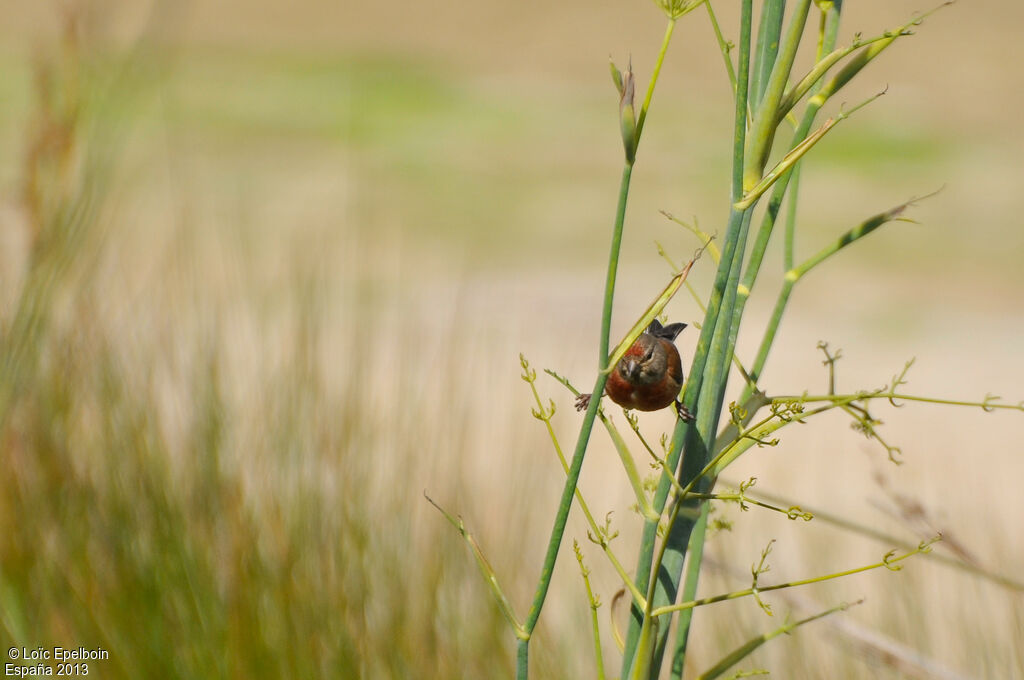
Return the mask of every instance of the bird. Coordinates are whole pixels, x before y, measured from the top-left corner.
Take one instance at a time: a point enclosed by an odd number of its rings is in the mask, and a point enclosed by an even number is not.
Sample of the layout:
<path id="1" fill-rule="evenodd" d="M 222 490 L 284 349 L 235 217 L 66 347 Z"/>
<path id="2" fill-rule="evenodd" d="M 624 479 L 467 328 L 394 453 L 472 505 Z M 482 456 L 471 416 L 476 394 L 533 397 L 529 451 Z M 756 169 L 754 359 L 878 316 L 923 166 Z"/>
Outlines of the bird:
<path id="1" fill-rule="evenodd" d="M 685 421 L 692 420 L 692 414 L 678 400 L 684 377 L 679 353 L 673 341 L 688 324 L 682 323 L 672 323 L 664 326 L 655 318 L 625 353 L 609 375 L 604 392 L 617 404 L 625 408 L 646 411 L 657 411 L 674 403 L 678 414 Z M 583 410 L 589 406 L 591 394 L 581 394 L 576 401 L 576 410 Z"/>

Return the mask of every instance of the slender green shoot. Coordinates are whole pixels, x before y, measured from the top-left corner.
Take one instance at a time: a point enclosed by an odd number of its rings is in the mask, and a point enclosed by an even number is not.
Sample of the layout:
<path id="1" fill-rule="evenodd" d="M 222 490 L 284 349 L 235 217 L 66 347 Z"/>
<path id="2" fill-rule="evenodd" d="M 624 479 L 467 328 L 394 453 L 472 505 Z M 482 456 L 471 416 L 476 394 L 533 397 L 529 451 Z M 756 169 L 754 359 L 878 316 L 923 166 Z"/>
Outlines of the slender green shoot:
<path id="1" fill-rule="evenodd" d="M 636 589 L 630 576 L 611 547 L 611 541 L 614 537 L 607 522 L 603 525 L 598 523 L 590 509 L 581 491 L 577 487 L 575 494 L 577 501 L 590 529 L 590 539 L 602 549 L 625 586 L 638 601 L 642 601 L 642 594 Z M 537 407 L 532 410 L 534 417 L 544 422 L 563 470 L 568 474 L 569 467 L 551 422 L 555 409 L 553 400 L 549 402 L 549 406 L 545 408 L 536 387 L 536 373 L 530 366 L 524 356 L 520 355 L 521 366 L 523 370 L 522 379 L 529 384 Z M 564 378 L 551 371 L 546 371 L 573 392 L 576 397 L 580 393 Z M 599 417 L 604 421 L 603 413 L 599 410 Z"/>
<path id="2" fill-rule="evenodd" d="M 597 611 L 601 604 L 599 597 L 594 594 L 590 581 L 590 570 L 585 566 L 582 551 L 578 542 L 573 540 L 573 550 L 580 568 L 580 572 L 584 585 L 591 614 L 591 625 L 595 654 L 595 660 L 598 680 L 603 680 L 605 675 L 600 635 L 600 629 Z"/>
<path id="3" fill-rule="evenodd" d="M 851 607 L 862 603 L 864 599 L 851 603 L 844 603 L 797 621 L 787 623 L 773 630 L 753 638 L 731 652 L 709 669 L 698 676 L 698 680 L 712 680 L 719 677 L 730 668 L 741 661 L 767 642 L 783 634 L 790 634 L 799 627 L 838 612 L 845 611 Z"/>
<path id="4" fill-rule="evenodd" d="M 772 591 L 824 582 L 864 572 L 884 568 L 894 572 L 903 569 L 901 562 L 914 556 L 929 552 L 934 543 L 941 540 L 941 536 L 936 536 L 926 541 L 922 541 L 916 548 L 900 554 L 895 550 L 888 551 L 880 561 L 859 567 L 810 578 L 766 586 L 759 586 L 723 594 L 662 607 L 652 610 L 652 616 L 659 617 L 667 613 L 687 610 L 720 602 L 753 596 Z"/>
<path id="5" fill-rule="evenodd" d="M 529 640 L 529 632 L 518 619 L 511 604 L 505 595 L 498 582 L 497 576 L 472 534 L 467 530 L 461 517 L 456 517 L 450 514 L 432 499 L 424 493 L 426 500 L 438 510 L 457 530 L 470 547 L 477 562 L 479 568 L 490 588 L 500 610 L 514 630 L 517 637 L 521 640 Z"/>

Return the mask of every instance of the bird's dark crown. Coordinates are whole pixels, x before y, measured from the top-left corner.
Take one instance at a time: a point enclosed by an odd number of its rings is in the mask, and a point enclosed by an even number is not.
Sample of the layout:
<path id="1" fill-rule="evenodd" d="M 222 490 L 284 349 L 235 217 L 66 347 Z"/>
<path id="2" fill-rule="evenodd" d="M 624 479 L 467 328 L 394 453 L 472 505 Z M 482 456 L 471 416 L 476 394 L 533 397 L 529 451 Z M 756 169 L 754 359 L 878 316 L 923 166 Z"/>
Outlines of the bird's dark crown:
<path id="1" fill-rule="evenodd" d="M 656 337 L 664 338 L 674 343 L 676 338 L 683 329 L 688 326 L 684 323 L 672 323 L 664 326 L 655 318 L 648 327 L 645 332 Z"/>

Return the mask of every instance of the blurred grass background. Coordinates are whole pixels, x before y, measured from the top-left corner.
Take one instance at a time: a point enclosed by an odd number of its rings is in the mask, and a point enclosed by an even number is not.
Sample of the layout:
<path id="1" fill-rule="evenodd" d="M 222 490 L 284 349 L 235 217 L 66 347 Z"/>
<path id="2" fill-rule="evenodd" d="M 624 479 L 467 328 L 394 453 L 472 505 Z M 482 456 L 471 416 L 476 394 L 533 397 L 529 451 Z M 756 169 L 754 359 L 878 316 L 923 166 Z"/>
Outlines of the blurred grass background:
<path id="1" fill-rule="evenodd" d="M 98 677 L 509 677 L 513 642 L 459 538 L 421 497 L 424 491 L 468 521 L 520 613 L 527 609 L 562 475 L 519 378 L 518 352 L 585 385 L 593 371 L 601 283 L 620 161 L 608 54 L 646 78 L 664 26 L 652 3 L 500 3 L 448 0 L 407 6 L 317 2 L 129 3 L 5 3 L 0 53 L 0 298 L 3 340 L 0 643 L 107 647 Z M 888 94 L 839 128 L 805 167 L 798 250 L 807 255 L 871 213 L 946 186 L 911 212 L 919 224 L 892 225 L 845 254 L 797 292 L 764 380 L 771 393 L 825 388 L 817 340 L 842 347 L 841 388 L 877 388 L 914 356 L 910 390 L 944 397 L 1023 396 L 1024 238 L 1016 223 L 1024 136 L 1016 123 L 1024 92 L 1016 32 L 1024 13 L 1017 3 L 979 0 L 942 11 L 873 67 L 851 103 L 889 85 Z M 914 541 L 940 528 L 984 566 L 1013 577 L 1022 569 L 1019 415 L 912 405 L 882 412 L 885 436 L 905 451 L 899 469 L 837 417 L 788 434 L 780 447 L 751 452 L 735 474 L 758 476 L 760 487 L 838 512 Z M 648 122 L 631 198 L 615 333 L 626 328 L 669 275 L 653 240 L 683 260 L 697 244 L 657 213 L 663 208 L 714 232 L 726 213 L 728 83 L 705 18 L 697 12 L 680 26 Z M 899 573 L 872 574 L 805 591 L 813 603 L 774 599 L 779 613 L 868 598 L 844 618 L 915 650 L 962 677 L 1020 677 L 1024 632 L 1020 595 L 919 559 Z M 747 586 L 746 568 L 775 537 L 772 576 L 781 581 L 873 562 L 889 548 L 830 528 L 725 508 L 736 528 L 715 536 L 708 551 L 742 574 L 709 573 L 704 593 Z M 913 672 L 824 624 L 768 646 L 750 661 L 783 677 L 914 677 Z M 592 675 L 582 588 L 570 556 L 563 556 L 534 653 L 536 678 Z M 631 564 L 636 540 L 628 488 L 600 436 L 581 482 L 596 512 L 614 511 L 619 556 Z M 730 646 L 777 624 L 743 601 L 698 611 L 693 672 L 709 665 Z M 904 2 L 848 3 L 844 33 L 871 35 L 928 6 Z M 774 292 L 770 276 L 756 292 L 739 351 L 749 357 Z M 572 441 L 577 423 L 566 394 L 549 381 L 559 433 Z M 606 604 L 617 586 L 594 550 L 587 558 Z M 692 323 L 700 312 L 680 295 L 669 316 Z M 671 426 L 666 413 L 641 421 L 654 433 Z M 693 280 L 707 283 L 711 266 L 703 262 Z M 727 28 L 733 7 L 717 2 Z"/>

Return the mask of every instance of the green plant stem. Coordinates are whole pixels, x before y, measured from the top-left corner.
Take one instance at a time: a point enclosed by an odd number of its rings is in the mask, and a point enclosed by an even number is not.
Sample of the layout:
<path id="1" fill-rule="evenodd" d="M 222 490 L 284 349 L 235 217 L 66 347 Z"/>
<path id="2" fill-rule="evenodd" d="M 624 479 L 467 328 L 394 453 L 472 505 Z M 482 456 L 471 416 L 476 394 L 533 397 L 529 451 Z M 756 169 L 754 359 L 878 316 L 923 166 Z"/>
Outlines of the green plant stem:
<path id="1" fill-rule="evenodd" d="M 745 305 L 758 275 L 778 213 L 790 184 L 791 180 L 796 179 L 799 166 L 798 162 L 792 169 L 783 174 L 775 184 L 753 246 L 739 294 L 741 312 Z M 832 50 L 837 40 L 840 10 L 833 6 L 826 11 L 822 34 L 819 40 L 819 50 Z M 797 148 L 807 137 L 810 129 L 825 99 L 809 104 L 794 134 L 790 144 L 791 149 Z M 790 208 L 784 250 L 784 258 L 787 270 L 792 267 L 793 239 L 793 231 L 795 227 L 796 203 L 795 190 L 789 201 Z M 741 403 L 749 396 L 753 389 L 751 381 L 741 397 Z M 812 86 L 817 89 L 822 88 L 819 82 Z"/>
<path id="2" fill-rule="evenodd" d="M 936 539 L 920 543 L 915 549 L 894 557 L 895 550 L 888 553 L 881 561 L 867 565 L 820 576 L 768 586 L 760 586 L 695 600 L 686 601 L 676 604 L 665 606 L 652 611 L 653 616 L 658 617 L 671 612 L 685 610 L 716 603 L 750 596 L 756 594 L 828 581 L 876 569 L 885 568 L 894 571 L 899 571 L 902 567 L 899 563 L 913 556 L 929 551 L 931 543 Z"/>
<path id="3" fill-rule="evenodd" d="M 608 366 L 609 354 L 611 320 L 617 274 L 617 267 L 620 254 L 625 215 L 633 167 L 633 163 L 624 163 L 620 184 L 618 203 L 615 222 L 610 250 L 602 312 L 601 334 L 599 340 L 599 347 L 598 366 L 599 372 L 604 373 Z M 602 391 L 593 393 L 599 397 L 603 392 L 603 384 Z M 600 402 L 599 398 L 591 401 Z"/>
<path id="4" fill-rule="evenodd" d="M 747 115 L 749 100 L 750 49 L 752 8 L 751 0 L 743 0 L 741 12 L 740 40 L 738 58 L 738 72 L 735 90 L 732 175 L 730 199 L 733 204 L 744 194 L 743 175 L 745 161 L 745 150 L 747 139 Z"/>
<path id="5" fill-rule="evenodd" d="M 804 423 L 808 418 L 836 408 L 841 408 L 858 400 L 855 395 L 848 395 L 846 399 L 834 401 L 808 412 L 801 413 L 800 416 L 774 420 L 771 416 L 760 424 L 750 428 L 741 436 L 735 439 L 722 448 L 701 474 L 716 477 L 748 450 L 775 432 L 794 423 Z"/>
<path id="6" fill-rule="evenodd" d="M 729 55 L 730 49 L 729 45 L 722 32 L 713 9 L 711 2 L 705 2 L 704 5 L 707 11 L 721 54 L 722 54 L 726 69 L 733 92 L 735 93 L 737 81 L 735 70 Z"/>
<path id="7" fill-rule="evenodd" d="M 750 135 L 747 139 L 747 152 L 745 157 L 744 180 L 744 190 L 749 191 L 759 182 L 770 152 L 777 122 L 776 113 L 790 75 L 809 10 L 811 0 L 798 0 L 764 90 L 763 98 L 758 102 Z"/>
<path id="8" fill-rule="evenodd" d="M 755 51 L 756 55 L 753 76 L 751 100 L 755 105 L 761 101 L 770 74 L 775 62 L 778 51 L 785 4 L 784 0 L 767 0 L 762 4 L 761 17 Z"/>
<path id="9" fill-rule="evenodd" d="M 986 411 L 997 409 L 1015 410 L 1024 411 L 1024 402 L 1013 404 L 998 404 L 991 401 L 997 397 L 989 397 L 982 401 L 954 400 L 928 397 L 898 393 L 891 390 L 880 390 L 873 392 L 866 392 L 853 394 L 805 395 L 782 396 L 772 397 L 772 402 L 790 402 L 797 401 L 805 403 L 828 402 L 839 404 L 872 399 L 901 400 L 945 405 L 979 407 Z"/>
<path id="10" fill-rule="evenodd" d="M 793 147 L 772 169 L 765 173 L 757 183 L 752 186 L 742 198 L 734 204 L 736 209 L 745 210 L 751 207 L 763 194 L 783 177 L 831 130 L 840 122 L 850 115 L 841 111 L 836 117 L 828 119 L 823 125 Z"/>
<path id="11" fill-rule="evenodd" d="M 799 184 L 801 164 L 797 164 L 790 173 L 790 175 L 786 180 L 790 185 L 789 198 L 786 219 L 784 226 L 783 259 L 784 272 L 792 269 L 794 261 L 795 243 L 795 233 L 799 200 Z M 750 288 L 745 293 L 749 296 Z M 749 284 L 752 288 L 753 281 Z"/>
<path id="12" fill-rule="evenodd" d="M 611 320 L 617 271 L 633 164 L 626 161 L 622 171 L 617 209 L 611 244 L 602 313 L 601 334 L 599 340 L 598 373 L 592 392 L 593 396 L 584 417 L 552 529 L 533 602 L 524 626 L 527 635 L 532 636 L 544 604 L 565 530 L 572 499 L 576 489 L 587 447 L 607 380 L 607 369 Z M 517 679 L 524 680 L 528 677 L 528 638 L 518 644 Z"/>
<path id="13" fill-rule="evenodd" d="M 909 29 L 937 10 L 950 4 L 945 3 L 937 7 L 879 38 L 873 39 L 857 53 L 855 57 L 834 76 L 823 84 L 815 80 L 812 87 L 814 93 L 809 99 L 800 123 L 794 133 L 790 148 L 794 149 L 806 140 L 811 126 L 818 113 L 825 103 L 869 63 L 898 38 L 909 34 Z M 752 252 L 751 261 L 741 294 L 745 297 L 749 295 L 758 272 L 763 250 L 762 244 L 766 247 L 777 211 L 792 175 L 791 169 L 779 178 L 773 190 L 773 195 L 755 246 Z M 836 3 L 826 11 L 826 16 L 823 41 L 820 51 L 834 49 L 840 19 L 841 3 Z M 792 234 L 787 237 L 787 271 L 792 270 Z M 766 333 L 762 348 L 767 344 L 769 349 L 777 329 L 777 325 L 770 338 Z M 756 382 L 761 370 L 751 370 L 751 378 Z M 752 388 L 748 385 L 740 399 L 748 397 Z"/>
<path id="14" fill-rule="evenodd" d="M 864 524 L 852 521 L 817 507 L 811 507 L 801 504 L 799 509 L 813 516 L 814 520 L 825 522 L 841 529 L 867 537 L 888 545 L 893 545 L 902 550 L 913 550 L 914 544 Z M 975 564 L 934 551 L 923 554 L 924 559 L 932 560 L 953 568 L 973 575 L 1012 590 L 1024 593 L 1024 582 L 1018 581 Z M 791 499 L 759 489 L 755 494 L 769 503 L 793 506 L 797 505 Z M 748 497 L 744 500 L 757 503 L 757 499 Z"/>
<path id="15" fill-rule="evenodd" d="M 706 366 L 704 379 L 697 410 L 697 436 L 686 441 L 687 453 L 678 477 L 684 487 L 696 484 L 697 491 L 708 492 L 714 481 L 695 473 L 693 468 L 707 462 L 713 449 L 706 443 L 715 441 L 728 377 L 728 369 L 736 334 L 737 319 L 735 315 L 737 285 L 741 270 L 746 238 L 752 212 L 736 213 L 740 224 L 731 249 L 731 264 Z M 689 515 L 674 512 L 670 518 L 663 559 L 655 563 L 655 569 L 662 569 L 668 572 L 670 581 L 675 587 L 681 580 L 684 563 L 688 564 L 683 596 L 688 599 L 687 590 L 696 590 L 703 551 L 704 526 L 706 521 L 706 503 L 702 503 L 696 523 Z M 682 665 L 687 644 L 690 617 L 680 617 L 673 656 L 673 669 Z M 658 655 L 655 663 L 659 666 L 665 647 L 664 636 L 657 649 Z M 676 593 L 674 588 L 670 591 L 673 601 Z M 723 265 L 729 262 L 723 253 Z M 667 637 L 667 626 L 661 626 Z M 688 563 L 685 558 L 688 552 L 690 556 Z"/>
<path id="16" fill-rule="evenodd" d="M 882 225 L 897 218 L 909 204 L 908 202 L 883 213 L 874 216 L 847 232 L 804 262 L 786 272 L 772 315 L 767 325 L 755 360 L 751 367 L 750 376 L 755 383 L 761 375 L 793 288 L 799 280 L 815 267 L 847 246 L 869 234 Z"/>
<path id="17" fill-rule="evenodd" d="M 520 638 L 517 644 L 516 669 L 516 678 L 528 678 L 528 673 L 529 643 L 529 638 L 524 639 Z"/>
<path id="18" fill-rule="evenodd" d="M 600 601 L 594 594 L 589 577 L 590 572 L 585 566 L 582 552 L 577 541 L 573 542 L 573 547 L 580 569 L 581 577 L 583 581 L 591 615 L 591 629 L 595 652 L 595 660 L 598 680 L 604 680 L 605 676 L 601 643 L 599 622 L 597 611 L 600 605 Z"/>
<path id="19" fill-rule="evenodd" d="M 577 487 L 575 494 L 578 503 L 592 534 L 592 540 L 600 546 L 623 582 L 624 586 L 638 602 L 643 602 L 642 594 L 636 589 L 632 579 L 612 549 L 608 537 L 593 515 L 581 491 Z M 536 375 L 529 367 L 525 359 L 521 358 L 524 370 L 523 379 L 529 383 L 537 406 L 534 415 L 544 422 L 564 472 L 568 474 L 570 467 L 555 433 L 551 421 L 553 409 L 544 409 L 535 384 Z M 545 371 L 569 389 L 576 396 L 580 395 L 566 379 L 551 371 Z M 598 416 L 607 427 L 614 427 L 598 410 Z"/>
<path id="20" fill-rule="evenodd" d="M 698 400 L 703 398 L 706 368 L 712 351 L 721 352 L 712 344 L 727 290 L 730 273 L 744 221 L 749 222 L 749 216 L 737 211 L 731 211 L 720 262 L 683 397 L 683 404 L 696 414 L 696 423 L 677 422 L 668 462 L 673 469 L 678 465 L 685 441 L 687 455 L 684 461 L 684 473 L 699 471 L 708 457 L 706 442 L 713 442 L 716 424 L 697 408 Z M 664 540 L 672 547 L 652 570 L 658 524 L 646 522 L 643 531 L 637 569 L 637 587 L 648 592 L 648 607 L 652 606 L 655 599 L 660 603 L 673 602 L 677 594 L 693 522 L 676 522 Z M 752 0 L 744 0 L 742 7 L 734 129 L 733 166 L 731 196 L 735 199 L 742 195 L 743 164 L 750 63 Z M 646 618 L 643 612 L 634 606 L 624 651 L 622 677 L 630 677 L 635 664 L 648 662 L 638 659 L 637 646 Z M 656 678 L 659 673 L 669 626 L 659 626 L 657 644 L 651 652 L 654 656 L 650 664 L 650 677 Z M 657 512 L 663 510 L 671 485 L 662 479 L 656 492 L 654 505 Z"/>
<path id="21" fill-rule="evenodd" d="M 846 47 L 836 49 L 818 60 L 812 70 L 786 93 L 776 113 L 777 122 L 781 122 L 801 98 L 812 88 L 820 88 L 820 80 L 834 65 L 853 52 L 867 45 L 881 42 L 890 43 L 893 39 L 891 31 L 869 39 L 861 39 Z M 832 34 L 832 43 L 827 46 L 825 41 L 829 40 L 829 35 L 823 37 L 822 46 L 834 47 L 835 34 Z M 897 32 L 904 30 L 902 26 Z"/>
<path id="22" fill-rule="evenodd" d="M 713 680 L 723 674 L 731 667 L 748 656 L 758 648 L 767 642 L 783 634 L 789 634 L 798 627 L 838 612 L 847 610 L 851 605 L 847 603 L 841 604 L 798 621 L 787 623 L 769 632 L 751 639 L 729 654 L 711 668 L 700 675 L 696 680 Z"/>
<path id="23" fill-rule="evenodd" d="M 608 377 L 610 331 L 616 279 L 634 158 L 641 138 L 642 128 L 673 30 L 675 19 L 671 17 L 641 111 L 641 116 L 634 140 L 632 155 L 627 152 L 627 159 L 623 167 L 615 222 L 610 250 L 602 313 L 602 321 L 599 342 L 598 371 L 589 406 L 584 418 L 553 526 L 533 603 L 525 623 L 527 633 L 532 634 L 540 615 L 551 580 L 565 528 L 573 496 L 575 492 L 590 436 Z M 527 651 L 521 643 L 517 668 L 517 680 L 525 680 L 528 676 Z"/>
<path id="24" fill-rule="evenodd" d="M 621 434 L 611 421 L 602 415 L 601 419 L 613 443 L 636 499 L 638 512 L 647 520 L 656 522 L 660 520 L 660 514 L 655 512 L 646 496 L 642 480 L 631 453 Z"/>
<path id="25" fill-rule="evenodd" d="M 683 599 L 692 599 L 697 590 L 706 536 L 706 532 L 710 506 L 705 502 L 700 504 L 700 515 L 692 529 L 688 547 L 690 563 L 697 566 L 687 568 L 684 582 L 682 595 Z M 672 660 L 671 677 L 675 679 L 681 678 L 683 670 L 693 614 L 693 610 L 687 610 L 679 613 L 675 646 Z"/>
<path id="26" fill-rule="evenodd" d="M 489 586 L 502 613 L 514 630 L 518 638 L 525 639 L 529 637 L 523 626 L 518 620 L 512 606 L 500 586 L 496 575 L 476 540 L 466 528 L 463 521 L 459 518 L 450 514 L 424 493 L 426 500 L 430 503 L 448 520 L 468 544 L 477 562 L 485 581 Z"/>
<path id="27" fill-rule="evenodd" d="M 624 166 L 620 183 L 619 197 L 610 253 L 603 307 L 601 333 L 599 341 L 599 370 L 592 393 L 593 397 L 585 414 L 553 526 L 533 602 L 524 626 L 527 634 L 532 635 L 542 610 L 551 581 L 572 502 L 581 470 L 590 436 L 607 380 L 607 375 L 604 371 L 607 366 L 611 318 L 618 262 L 632 170 L 632 164 L 627 162 Z M 526 642 L 520 642 L 517 680 L 525 680 L 528 676 Z"/>
<path id="28" fill-rule="evenodd" d="M 668 21 L 663 39 L 655 64 L 650 82 L 643 101 L 637 122 L 636 129 L 636 137 L 638 142 L 640 139 L 654 91 L 667 51 L 676 23 L 676 19 L 670 17 Z"/>

